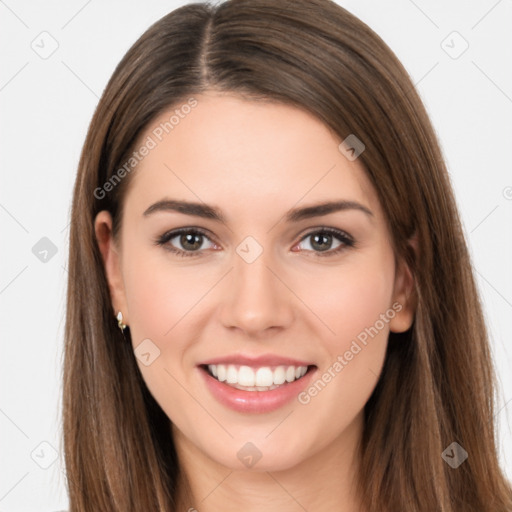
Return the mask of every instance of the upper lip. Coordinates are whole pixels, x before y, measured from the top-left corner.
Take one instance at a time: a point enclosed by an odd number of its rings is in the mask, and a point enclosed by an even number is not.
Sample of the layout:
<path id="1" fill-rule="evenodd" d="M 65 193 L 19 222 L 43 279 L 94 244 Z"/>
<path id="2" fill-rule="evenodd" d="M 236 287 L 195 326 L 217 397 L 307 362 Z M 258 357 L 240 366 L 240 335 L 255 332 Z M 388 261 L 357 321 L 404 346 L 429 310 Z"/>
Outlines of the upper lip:
<path id="1" fill-rule="evenodd" d="M 229 364 L 254 367 L 273 366 L 311 366 L 312 363 L 295 359 L 293 358 L 285 357 L 272 354 L 265 354 L 258 356 L 248 356 L 238 354 L 232 355 L 222 356 L 207 360 L 199 363 L 199 366 L 208 365 Z"/>

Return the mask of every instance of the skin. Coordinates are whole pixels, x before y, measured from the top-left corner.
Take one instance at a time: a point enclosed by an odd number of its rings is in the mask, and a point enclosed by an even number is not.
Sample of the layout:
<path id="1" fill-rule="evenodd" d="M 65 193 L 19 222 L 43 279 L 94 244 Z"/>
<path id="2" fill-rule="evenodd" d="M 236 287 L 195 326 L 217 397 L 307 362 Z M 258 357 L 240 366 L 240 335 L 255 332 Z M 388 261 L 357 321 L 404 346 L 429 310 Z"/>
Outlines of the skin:
<path id="1" fill-rule="evenodd" d="M 124 322 L 129 325 L 134 349 L 148 337 L 161 353 L 148 367 L 136 359 L 148 387 L 169 418 L 181 466 L 190 480 L 191 495 L 180 494 L 181 511 L 194 507 L 202 512 L 222 510 L 313 511 L 327 510 L 362 511 L 353 486 L 358 463 L 357 448 L 363 425 L 363 408 L 374 388 L 383 365 L 389 331 L 403 332 L 411 326 L 414 315 L 412 300 L 413 279 L 408 268 L 395 260 L 389 233 L 377 195 L 358 160 L 350 161 L 337 149 L 341 140 L 316 118 L 300 109 L 276 103 L 253 101 L 213 91 L 197 96 L 198 104 L 138 165 L 125 200 L 120 243 L 116 245 L 111 235 L 111 215 L 104 210 L 94 220 L 97 239 L 104 260 L 114 311 L 122 311 Z M 238 413 L 227 408 L 211 397 L 196 366 L 200 361 L 230 354 L 276 354 L 313 362 L 319 376 L 347 351 L 358 334 L 374 324 L 396 301 L 403 307 L 307 405 L 295 400 L 274 412 L 262 414 Z M 153 243 L 161 234 L 183 227 L 201 227 L 211 235 L 199 240 L 200 253 L 182 258 Z M 226 217 L 226 224 L 170 211 L 144 216 L 143 211 L 163 198 L 201 202 L 218 207 Z M 373 217 L 354 209 L 290 223 L 284 221 L 284 214 L 291 208 L 340 199 L 355 201 L 371 210 Z M 332 256 L 323 256 L 312 235 L 324 226 L 346 231 L 357 243 Z M 246 236 L 253 236 L 263 249 L 262 254 L 250 265 L 235 250 Z M 263 456 L 252 468 L 245 468 L 236 455 L 249 440 Z M 138 141 L 144 141 L 161 122 L 168 119 L 175 106 L 152 123 Z M 190 245 L 181 245 L 179 236 L 166 243 L 191 253 Z M 333 236 L 331 252 L 341 243 Z"/>

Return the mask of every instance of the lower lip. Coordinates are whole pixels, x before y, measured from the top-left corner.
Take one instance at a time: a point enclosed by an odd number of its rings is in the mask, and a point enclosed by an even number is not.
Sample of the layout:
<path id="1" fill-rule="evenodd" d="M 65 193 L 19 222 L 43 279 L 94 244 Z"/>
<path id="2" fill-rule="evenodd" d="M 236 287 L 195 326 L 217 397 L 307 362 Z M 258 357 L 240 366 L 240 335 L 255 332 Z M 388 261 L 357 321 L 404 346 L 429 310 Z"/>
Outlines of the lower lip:
<path id="1" fill-rule="evenodd" d="M 278 409 L 294 399 L 309 383 L 317 367 L 310 368 L 306 374 L 301 378 L 290 383 L 285 383 L 279 387 L 269 391 L 246 391 L 237 389 L 219 381 L 208 373 L 208 371 L 202 367 L 198 368 L 203 377 L 208 388 L 214 397 L 222 404 L 237 412 L 254 413 L 267 413 Z"/>

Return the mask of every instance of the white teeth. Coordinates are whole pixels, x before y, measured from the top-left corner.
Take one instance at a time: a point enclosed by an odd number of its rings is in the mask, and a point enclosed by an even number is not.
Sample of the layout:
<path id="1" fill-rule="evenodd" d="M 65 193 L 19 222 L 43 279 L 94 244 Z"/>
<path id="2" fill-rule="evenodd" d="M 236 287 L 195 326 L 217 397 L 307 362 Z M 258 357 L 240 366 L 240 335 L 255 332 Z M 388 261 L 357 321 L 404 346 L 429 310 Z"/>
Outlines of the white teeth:
<path id="1" fill-rule="evenodd" d="M 272 370 L 268 367 L 262 367 L 257 370 L 256 375 L 256 385 L 259 386 L 271 386 L 273 383 L 273 374 Z"/>
<path id="2" fill-rule="evenodd" d="M 285 381 L 285 369 L 283 366 L 279 366 L 274 370 L 274 374 L 273 378 L 274 384 L 280 385 L 284 383 Z"/>
<path id="3" fill-rule="evenodd" d="M 208 367 L 212 374 L 217 377 L 217 378 L 220 382 L 224 382 L 226 379 L 226 367 L 223 365 L 209 365 Z"/>
<path id="4" fill-rule="evenodd" d="M 286 374 L 286 380 L 287 382 L 291 382 L 295 380 L 295 369 L 293 366 L 289 366 L 287 369 Z"/>
<path id="5" fill-rule="evenodd" d="M 248 388 L 252 391 L 272 389 L 287 382 L 292 382 L 300 378 L 306 374 L 307 370 L 307 366 L 301 366 L 297 367 L 293 366 L 279 366 L 274 368 L 268 367 L 260 367 L 256 369 L 248 366 L 244 366 L 217 364 L 219 365 L 208 365 L 209 372 L 221 382 L 224 382 L 240 389 Z"/>
<path id="6" fill-rule="evenodd" d="M 229 365 L 226 372 L 226 382 L 229 384 L 237 384 L 238 382 L 238 373 L 236 369 L 233 365 Z"/>
<path id="7" fill-rule="evenodd" d="M 246 366 L 241 366 L 238 373 L 237 383 L 243 386 L 251 387 L 255 385 L 255 376 L 254 372 L 250 367 Z"/>

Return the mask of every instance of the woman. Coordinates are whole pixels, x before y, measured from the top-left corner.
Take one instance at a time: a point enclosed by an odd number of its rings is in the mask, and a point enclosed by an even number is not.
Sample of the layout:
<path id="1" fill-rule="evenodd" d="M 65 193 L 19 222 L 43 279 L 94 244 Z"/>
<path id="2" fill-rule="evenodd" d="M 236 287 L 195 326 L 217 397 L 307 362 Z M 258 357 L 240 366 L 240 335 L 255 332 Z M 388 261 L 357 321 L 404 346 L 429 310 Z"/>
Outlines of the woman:
<path id="1" fill-rule="evenodd" d="M 150 27 L 121 60 L 101 98 L 85 141 L 74 192 L 71 226 L 64 385 L 64 439 L 71 511 L 278 510 L 400 511 L 511 511 L 512 491 L 498 464 L 493 421 L 494 377 L 485 325 L 467 250 L 446 168 L 428 116 L 404 68 L 383 41 L 359 20 L 329 0 L 287 2 L 231 0 L 216 6 L 195 3 L 176 10 Z"/>

